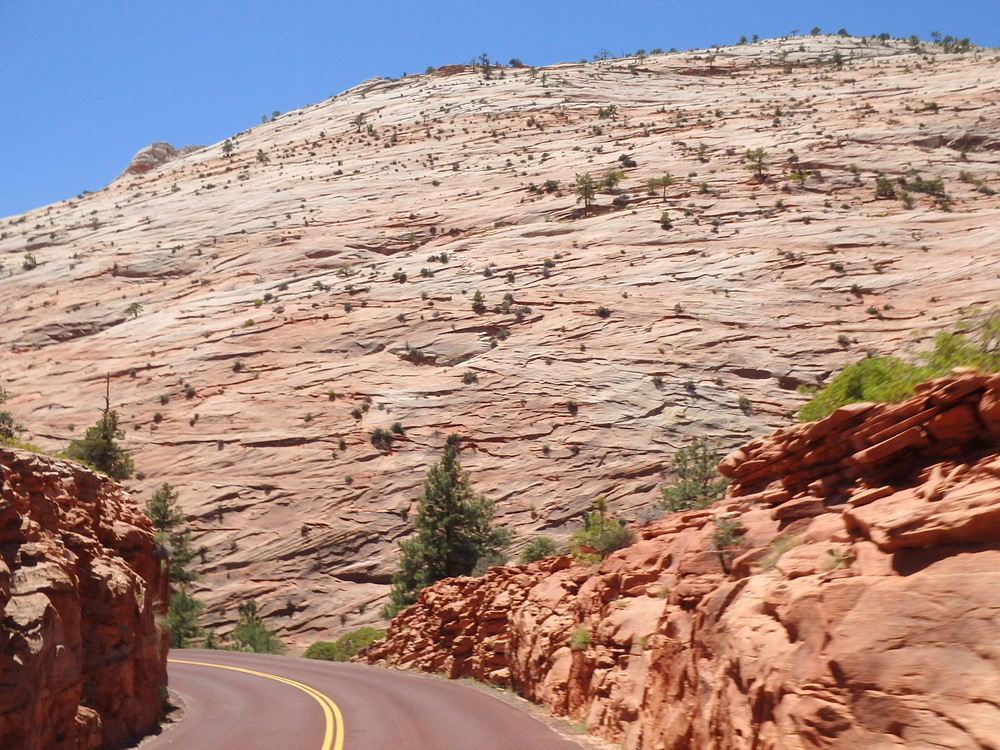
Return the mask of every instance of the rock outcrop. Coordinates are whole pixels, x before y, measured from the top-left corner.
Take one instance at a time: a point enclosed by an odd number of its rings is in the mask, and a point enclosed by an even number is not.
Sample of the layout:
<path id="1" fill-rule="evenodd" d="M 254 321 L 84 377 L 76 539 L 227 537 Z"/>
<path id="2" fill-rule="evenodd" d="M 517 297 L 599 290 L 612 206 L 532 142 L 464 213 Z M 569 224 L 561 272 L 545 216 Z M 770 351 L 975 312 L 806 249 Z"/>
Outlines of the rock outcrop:
<path id="1" fill-rule="evenodd" d="M 0 447 L 0 747 L 22 750 L 78 750 L 119 744 L 153 727 L 160 716 L 166 680 L 166 643 L 153 618 L 165 612 L 167 579 L 160 560 L 156 559 L 151 525 L 120 487 L 102 476 L 73 463 Z"/>
<path id="2" fill-rule="evenodd" d="M 638 543 L 607 558 L 595 572 L 558 557 L 527 566 L 491 569 L 484 577 L 451 579 L 424 590 L 418 602 L 395 620 L 386 639 L 364 655 L 368 661 L 480 679 L 512 688 L 558 713 L 586 723 L 592 733 L 642 749 L 975 748 L 1000 746 L 1000 406 L 1000 377 L 965 374 L 924 384 L 915 397 L 899 405 L 852 404 L 821 421 L 779 431 L 732 453 L 720 467 L 733 481 L 724 499 L 708 510 L 675 514 L 642 528 Z"/>
<path id="3" fill-rule="evenodd" d="M 136 153 L 122 175 L 137 175 L 146 173 L 172 161 L 201 150 L 204 146 L 189 145 L 177 150 L 169 142 L 155 142 Z"/>

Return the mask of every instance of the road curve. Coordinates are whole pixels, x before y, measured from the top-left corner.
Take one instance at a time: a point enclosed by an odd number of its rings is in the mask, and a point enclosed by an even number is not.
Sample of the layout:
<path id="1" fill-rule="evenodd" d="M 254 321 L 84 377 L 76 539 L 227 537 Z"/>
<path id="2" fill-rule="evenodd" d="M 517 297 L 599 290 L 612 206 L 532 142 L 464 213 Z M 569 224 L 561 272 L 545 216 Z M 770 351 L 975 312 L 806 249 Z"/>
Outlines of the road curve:
<path id="1" fill-rule="evenodd" d="M 359 665 L 263 655 L 191 649 L 171 652 L 170 686 L 187 701 L 187 713 L 180 722 L 142 744 L 142 750 L 365 750 L 573 750 L 580 747 L 514 705 L 459 683 Z"/>

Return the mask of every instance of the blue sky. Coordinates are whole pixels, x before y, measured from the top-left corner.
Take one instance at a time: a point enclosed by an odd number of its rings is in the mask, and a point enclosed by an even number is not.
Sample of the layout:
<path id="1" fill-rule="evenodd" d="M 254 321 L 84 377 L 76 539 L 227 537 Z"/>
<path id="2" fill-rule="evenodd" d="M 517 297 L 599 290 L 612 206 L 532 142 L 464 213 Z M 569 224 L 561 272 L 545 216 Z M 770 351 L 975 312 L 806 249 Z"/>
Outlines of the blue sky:
<path id="1" fill-rule="evenodd" d="M 260 122 L 261 115 L 286 111 L 325 99 L 368 78 L 422 72 L 428 67 L 467 61 L 483 53 L 503 63 L 514 57 L 534 66 L 589 58 L 602 49 L 619 54 L 660 47 L 684 49 L 734 43 L 743 35 L 767 38 L 818 26 L 831 33 L 843 27 L 855 35 L 888 34 L 926 38 L 935 30 L 991 47 L 1000 46 L 1000 10 L 996 0 L 881 0 L 755 0 L 568 1 L 532 0 L 417 2 L 288 0 L 284 1 L 154 0 L 0 0 L 0 101 L 5 104 L 0 122 L 0 218 L 103 187 L 121 172 L 136 151 L 156 140 L 178 145 L 214 143 Z"/>

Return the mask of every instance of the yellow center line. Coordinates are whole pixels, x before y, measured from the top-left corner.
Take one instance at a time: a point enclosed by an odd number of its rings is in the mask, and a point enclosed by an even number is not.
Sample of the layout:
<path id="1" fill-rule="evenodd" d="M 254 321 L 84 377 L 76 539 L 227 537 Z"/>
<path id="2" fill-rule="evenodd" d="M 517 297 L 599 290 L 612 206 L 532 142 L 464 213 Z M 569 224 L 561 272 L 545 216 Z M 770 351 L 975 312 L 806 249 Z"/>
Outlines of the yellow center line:
<path id="1" fill-rule="evenodd" d="M 320 705 L 324 713 L 326 726 L 324 734 L 324 740 L 320 750 L 343 750 L 344 742 L 344 725 L 342 713 L 336 703 L 326 695 L 309 686 L 291 679 L 268 673 L 243 668 L 193 661 L 169 658 L 167 662 L 174 663 L 217 668 L 244 673 L 277 681 L 292 686 L 305 692 L 315 699 Z"/>

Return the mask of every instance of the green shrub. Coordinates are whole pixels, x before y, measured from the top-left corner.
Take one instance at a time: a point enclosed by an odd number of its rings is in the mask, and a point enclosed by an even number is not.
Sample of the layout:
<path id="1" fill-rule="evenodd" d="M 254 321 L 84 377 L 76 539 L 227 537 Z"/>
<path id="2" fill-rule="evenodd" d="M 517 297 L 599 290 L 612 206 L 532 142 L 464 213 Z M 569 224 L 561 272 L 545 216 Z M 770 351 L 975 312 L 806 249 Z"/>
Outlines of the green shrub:
<path id="1" fill-rule="evenodd" d="M 987 311 L 974 311 L 959 320 L 955 331 L 938 333 L 934 338 L 932 348 L 916 355 L 920 364 L 912 364 L 892 356 L 872 356 L 853 364 L 848 365 L 825 387 L 800 409 L 798 419 L 805 422 L 824 418 L 843 405 L 859 402 L 882 402 L 897 403 L 912 395 L 917 384 L 927 379 L 946 375 L 955 367 L 975 367 L 984 372 L 1000 371 L 1000 306 Z"/>
<path id="2" fill-rule="evenodd" d="M 904 179 L 900 181 L 904 188 L 911 191 L 924 193 L 937 196 L 944 195 L 944 187 L 941 178 L 926 180 L 916 176 L 909 180 Z"/>
<path id="3" fill-rule="evenodd" d="M 370 436 L 370 441 L 373 447 L 380 451 L 387 452 L 392 451 L 394 437 L 392 432 L 380 427 L 374 429 Z"/>
<path id="4" fill-rule="evenodd" d="M 348 661 L 371 643 L 384 637 L 385 631 L 366 626 L 345 634 L 333 642 L 316 642 L 309 646 L 304 654 L 304 658 L 342 662 Z"/>
<path id="5" fill-rule="evenodd" d="M 889 197 L 895 197 L 895 185 L 890 179 L 883 175 L 878 175 L 876 182 L 876 187 L 875 194 L 876 198 Z"/>
<path id="6" fill-rule="evenodd" d="M 601 557 L 605 557 L 615 551 L 629 546 L 635 542 L 635 535 L 632 530 L 624 526 L 624 522 L 607 514 L 608 506 L 605 497 L 599 497 L 594 504 L 594 511 L 585 516 L 583 527 L 579 529 L 571 536 L 571 547 L 589 547 L 594 549 Z"/>
<path id="7" fill-rule="evenodd" d="M 478 314 L 483 314 L 486 310 L 485 300 L 481 291 L 477 290 L 473 293 L 472 302 L 472 310 Z"/>
<path id="8" fill-rule="evenodd" d="M 590 644 L 590 636 L 587 630 L 583 628 L 579 628 L 572 633 L 569 644 L 572 650 L 577 651 L 586 649 Z"/>
<path id="9" fill-rule="evenodd" d="M 274 633 L 264 625 L 262 618 L 257 613 L 257 605 L 252 598 L 239 606 L 239 618 L 232 633 L 230 650 L 237 651 L 258 653 L 281 654 L 284 650 L 284 646 Z"/>
<path id="10" fill-rule="evenodd" d="M 807 422 L 824 418 L 843 405 L 858 402 L 899 402 L 911 395 L 915 385 L 933 375 L 929 368 L 912 365 L 892 356 L 874 356 L 849 365 L 812 399 L 799 410 L 798 417 L 800 421 Z"/>
<path id="11" fill-rule="evenodd" d="M 6 410 L 0 410 L 0 440 L 14 440 L 18 434 L 25 429 L 18 423 L 10 412 Z M 0 406 L 9 398 L 8 392 L 0 386 Z"/>
<path id="12" fill-rule="evenodd" d="M 98 423 L 88 429 L 83 439 L 75 439 L 71 441 L 65 452 L 66 457 L 88 465 L 103 472 L 116 481 L 132 478 L 134 467 L 131 455 L 116 442 L 125 437 L 124 432 L 119 429 L 118 414 L 106 406 Z"/>
<path id="13" fill-rule="evenodd" d="M 738 544 L 741 539 L 744 532 L 744 528 L 739 518 L 729 519 L 724 519 L 714 518 L 715 529 L 712 535 L 712 543 L 713 547 L 716 551 L 721 552 L 729 548 Z"/>
<path id="14" fill-rule="evenodd" d="M 555 540 L 551 537 L 544 535 L 534 537 L 530 540 L 522 551 L 519 560 L 521 564 L 528 564 L 558 554 L 558 546 Z"/>
<path id="15" fill-rule="evenodd" d="M 754 149 L 748 149 L 745 151 L 744 158 L 746 162 L 747 169 L 754 173 L 754 177 L 762 178 L 766 168 L 766 151 L 761 147 Z"/>
<path id="16" fill-rule="evenodd" d="M 671 512 L 705 508 L 722 497 L 729 481 L 719 475 L 717 469 L 721 456 L 718 442 L 699 435 L 686 446 L 677 451 L 671 463 L 671 470 L 676 477 L 675 484 L 661 489 L 663 499 L 660 506 Z"/>

